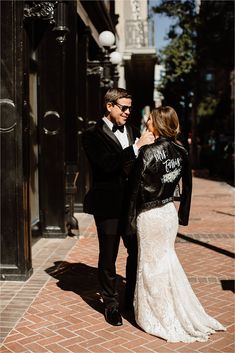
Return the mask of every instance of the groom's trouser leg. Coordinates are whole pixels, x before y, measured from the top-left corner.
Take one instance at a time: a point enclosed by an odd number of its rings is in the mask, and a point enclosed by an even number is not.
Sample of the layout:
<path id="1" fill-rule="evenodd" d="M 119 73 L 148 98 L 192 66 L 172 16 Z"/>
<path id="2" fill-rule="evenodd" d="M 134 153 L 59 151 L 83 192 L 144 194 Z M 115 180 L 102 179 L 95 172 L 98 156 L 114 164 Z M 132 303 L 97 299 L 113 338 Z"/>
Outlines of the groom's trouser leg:
<path id="1" fill-rule="evenodd" d="M 132 238 L 128 240 L 126 244 L 128 256 L 127 258 L 126 269 L 126 281 L 125 300 L 125 305 L 127 309 L 131 309 L 133 305 L 134 295 L 136 282 L 137 262 L 137 238 L 138 237 L 134 236 Z"/>
<path id="2" fill-rule="evenodd" d="M 109 308 L 118 307 L 119 305 L 118 296 L 117 285 L 116 264 L 115 266 L 120 240 L 120 236 L 118 232 L 118 219 L 100 219 L 96 217 L 95 220 L 98 234 L 99 246 L 98 274 L 101 287 L 101 293 L 104 303 L 105 307 Z"/>

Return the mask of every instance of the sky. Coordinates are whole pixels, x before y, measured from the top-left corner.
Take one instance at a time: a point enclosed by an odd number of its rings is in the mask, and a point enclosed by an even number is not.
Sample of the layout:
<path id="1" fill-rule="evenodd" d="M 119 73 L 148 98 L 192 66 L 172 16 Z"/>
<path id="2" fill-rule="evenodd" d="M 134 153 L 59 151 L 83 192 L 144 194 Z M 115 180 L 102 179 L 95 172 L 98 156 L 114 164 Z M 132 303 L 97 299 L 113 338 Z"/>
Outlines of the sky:
<path id="1" fill-rule="evenodd" d="M 164 39 L 169 29 L 170 24 L 172 23 L 172 19 L 166 16 L 158 14 L 153 14 L 153 19 L 155 23 L 155 45 L 157 49 L 158 50 L 163 48 L 167 43 L 168 42 Z M 149 0 L 149 4 L 150 8 L 159 4 L 159 0 Z"/>

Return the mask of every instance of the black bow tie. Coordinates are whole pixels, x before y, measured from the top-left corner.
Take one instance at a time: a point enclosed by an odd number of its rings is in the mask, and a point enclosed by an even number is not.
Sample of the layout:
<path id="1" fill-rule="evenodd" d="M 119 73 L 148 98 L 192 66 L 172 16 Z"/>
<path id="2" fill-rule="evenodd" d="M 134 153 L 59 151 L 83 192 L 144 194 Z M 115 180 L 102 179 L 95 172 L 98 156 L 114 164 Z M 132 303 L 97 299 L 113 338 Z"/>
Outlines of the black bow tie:
<path id="1" fill-rule="evenodd" d="M 113 125 L 112 130 L 114 133 L 118 130 L 123 133 L 124 131 L 124 125 L 115 125 L 117 124 Z"/>

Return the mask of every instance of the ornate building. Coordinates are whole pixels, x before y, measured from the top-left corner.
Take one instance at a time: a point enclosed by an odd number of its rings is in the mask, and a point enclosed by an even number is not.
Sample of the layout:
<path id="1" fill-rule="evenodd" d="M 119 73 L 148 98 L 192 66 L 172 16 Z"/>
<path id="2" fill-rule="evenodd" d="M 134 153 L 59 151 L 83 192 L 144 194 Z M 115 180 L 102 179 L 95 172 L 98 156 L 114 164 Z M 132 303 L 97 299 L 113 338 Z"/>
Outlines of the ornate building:
<path id="1" fill-rule="evenodd" d="M 133 113 L 132 115 L 134 123 L 139 127 L 143 116 L 143 112 L 146 106 L 153 106 L 154 96 L 154 70 L 156 62 L 156 51 L 154 37 L 154 22 L 149 19 L 148 1 L 134 0 L 115 0 L 115 11 L 120 14 L 119 22 L 117 25 L 117 32 L 119 36 L 119 51 L 123 53 L 123 63 L 120 80 L 120 85 L 125 87 L 133 93 Z"/>
<path id="2" fill-rule="evenodd" d="M 81 133 L 103 115 L 103 95 L 108 88 L 118 84 L 131 90 L 136 104 L 136 112 L 132 120 L 137 124 L 143 107 L 153 100 L 153 71 L 154 51 L 148 42 L 147 19 L 147 1 L 103 1 L 69 0 L 33 1 L 1 1 L 1 122 L 0 126 L 1 140 L 1 280 L 26 280 L 32 273 L 31 249 L 38 236 L 49 237 L 65 237 L 70 229 L 79 227 L 73 215 L 74 208 L 78 211 L 82 210 L 83 197 L 89 185 L 89 171 L 81 145 Z M 110 63 L 110 49 L 101 45 L 99 34 L 104 31 L 111 31 L 116 39 L 114 45 L 123 53 L 123 66 L 118 70 L 118 55 L 111 55 L 114 60 Z"/>

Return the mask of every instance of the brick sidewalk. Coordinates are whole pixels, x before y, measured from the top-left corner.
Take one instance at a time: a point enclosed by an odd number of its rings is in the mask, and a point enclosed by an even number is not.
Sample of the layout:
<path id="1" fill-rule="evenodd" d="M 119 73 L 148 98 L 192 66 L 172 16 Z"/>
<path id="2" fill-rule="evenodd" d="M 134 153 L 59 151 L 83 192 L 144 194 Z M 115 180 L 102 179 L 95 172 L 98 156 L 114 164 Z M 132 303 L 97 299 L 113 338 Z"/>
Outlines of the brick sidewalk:
<path id="1" fill-rule="evenodd" d="M 234 352 L 234 301 L 231 283 L 234 276 L 234 188 L 224 183 L 194 178 L 192 209 L 189 227 L 180 227 L 176 245 L 176 251 L 195 292 L 208 313 L 223 323 L 227 328 L 227 332 L 218 332 L 211 336 L 208 342 L 187 344 L 183 343 L 167 343 L 163 340 L 145 333 L 136 326 L 132 318 L 124 313 L 124 325 L 120 327 L 114 327 L 109 325 L 104 321 L 101 304 L 99 300 L 97 277 L 97 267 L 98 245 L 93 218 L 85 214 L 77 214 L 80 227 L 80 237 L 61 239 L 40 239 L 33 247 L 33 263 L 34 273 L 27 282 L 1 282 L 1 334 L 3 342 L 1 352 L 28 353 L 54 352 L 58 353 L 69 352 L 81 353 L 110 352 L 124 353 L 131 352 L 146 353 L 150 352 L 161 353 L 174 352 L 191 353 L 195 352 L 208 353 L 225 353 Z M 123 295 L 126 254 L 125 247 L 121 243 L 117 264 L 117 271 L 119 275 L 121 300 Z"/>

